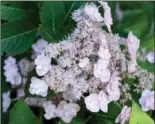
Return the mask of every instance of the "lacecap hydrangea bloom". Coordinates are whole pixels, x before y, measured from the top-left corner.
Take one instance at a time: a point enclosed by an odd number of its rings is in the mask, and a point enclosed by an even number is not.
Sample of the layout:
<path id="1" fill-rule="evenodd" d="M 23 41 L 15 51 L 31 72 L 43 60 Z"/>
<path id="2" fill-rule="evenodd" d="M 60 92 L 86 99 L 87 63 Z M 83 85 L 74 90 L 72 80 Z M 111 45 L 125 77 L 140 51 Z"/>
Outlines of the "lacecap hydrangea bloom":
<path id="1" fill-rule="evenodd" d="M 133 91 L 139 92 L 143 91 L 142 96 L 139 101 L 143 111 L 154 110 L 152 98 L 153 91 L 144 91 L 145 90 L 151 90 L 153 87 L 153 78 L 152 74 L 138 66 L 137 61 L 137 52 L 139 48 L 140 40 L 130 31 L 127 38 L 123 43 L 124 47 L 123 49 L 119 46 L 122 45 L 122 38 L 117 34 L 113 34 L 111 28 L 113 22 L 111 14 L 111 9 L 107 2 L 99 1 L 99 7 L 93 3 L 87 3 L 73 12 L 71 17 L 76 23 L 76 27 L 73 32 L 61 41 L 54 43 L 49 43 L 42 39 L 37 40 L 37 42 L 32 45 L 33 53 L 31 59 L 35 60 L 32 62 L 26 58 L 21 59 L 17 66 L 16 61 L 13 57 L 6 58 L 4 69 L 5 71 L 6 81 L 14 85 L 18 86 L 22 83 L 21 87 L 17 91 L 17 99 L 25 96 L 24 90 L 26 81 L 30 72 L 35 68 L 38 78 L 32 76 L 29 91 L 33 95 L 37 95 L 42 97 L 29 97 L 25 98 L 25 102 L 31 106 L 43 107 L 44 111 L 44 118 L 48 120 L 58 117 L 66 123 L 70 123 L 80 110 L 80 106 L 76 103 L 83 98 L 87 109 L 92 112 L 99 112 L 100 110 L 106 114 L 108 111 L 108 105 L 112 102 L 117 101 L 124 104 L 129 100 L 132 100 L 132 95 L 128 92 L 131 90 L 130 85 L 123 84 L 125 76 L 134 78 L 138 78 L 139 84 L 135 84 L 135 88 Z M 121 112 L 116 119 L 116 123 L 124 124 L 130 117 L 130 107 L 124 106 Z M 5 112 L 10 104 L 9 93 L 6 94 L 8 103 L 3 107 Z M 50 99 L 46 98 L 49 91 L 58 94 Z M 147 55 L 148 61 L 153 62 L 152 53 Z M 106 26 L 108 32 L 103 30 L 102 26 Z M 101 6 L 104 11 L 100 13 L 99 9 Z M 54 102 L 54 97 L 57 99 Z"/>

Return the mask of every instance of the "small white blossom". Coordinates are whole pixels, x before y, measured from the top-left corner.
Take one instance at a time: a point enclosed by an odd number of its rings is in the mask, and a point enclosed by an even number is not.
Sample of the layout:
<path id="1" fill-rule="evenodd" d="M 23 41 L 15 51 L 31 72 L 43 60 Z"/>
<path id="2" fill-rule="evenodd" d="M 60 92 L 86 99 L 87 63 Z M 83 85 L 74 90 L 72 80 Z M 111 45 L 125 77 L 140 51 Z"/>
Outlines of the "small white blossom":
<path id="1" fill-rule="evenodd" d="M 103 71 L 102 72 L 100 75 L 99 79 L 100 79 L 102 83 L 108 82 L 110 80 L 110 76 L 111 74 L 109 69 L 106 69 Z"/>
<path id="2" fill-rule="evenodd" d="M 57 56 L 58 55 L 59 55 L 61 50 L 60 47 L 60 43 L 56 43 L 52 44 L 47 44 L 49 45 L 45 48 L 45 52 L 47 55 L 48 53 L 51 58 L 56 58 Z"/>
<path id="3" fill-rule="evenodd" d="M 137 63 L 136 60 L 137 56 L 136 58 L 137 54 L 137 51 L 139 47 L 140 43 L 140 40 L 134 35 L 133 35 L 131 31 L 130 31 L 128 35 L 127 41 L 128 51 L 130 55 L 131 60 L 130 61 L 128 65 L 128 72 L 131 73 L 135 72 L 136 70 Z"/>
<path id="4" fill-rule="evenodd" d="M 39 41 L 38 39 L 36 43 L 32 45 L 32 48 L 36 54 L 42 54 L 40 53 L 44 52 L 45 49 L 48 44 L 47 41 L 43 40 L 44 39 L 39 39 Z"/>
<path id="5" fill-rule="evenodd" d="M 86 67 L 89 63 L 89 58 L 83 58 L 85 59 L 81 59 L 79 63 L 79 67 L 82 68 Z"/>
<path id="6" fill-rule="evenodd" d="M 95 77 L 100 79 L 103 83 L 108 82 L 110 79 L 110 75 L 111 75 L 109 70 L 107 68 L 109 61 L 110 60 L 106 60 L 100 59 L 94 66 L 94 75 Z"/>
<path id="7" fill-rule="evenodd" d="M 140 44 L 140 40 L 134 35 L 132 35 L 134 34 L 130 31 L 128 35 L 127 40 L 128 51 L 131 56 L 131 58 L 136 58 L 136 54 Z"/>
<path id="8" fill-rule="evenodd" d="M 128 64 L 128 72 L 131 73 L 135 72 L 137 69 L 137 64 L 136 59 L 131 59 Z"/>
<path id="9" fill-rule="evenodd" d="M 78 104 L 74 103 L 68 103 L 65 101 L 60 101 L 59 105 L 58 105 L 56 113 L 58 117 L 59 117 L 66 123 L 70 123 L 75 116 L 76 116 L 78 111 L 80 111 L 80 106 Z"/>
<path id="10" fill-rule="evenodd" d="M 143 111 L 155 110 L 155 106 L 153 105 L 155 105 L 154 98 L 155 92 L 154 91 L 144 90 L 142 93 L 142 95 L 140 99 L 139 100 L 139 104 L 140 102 Z"/>
<path id="11" fill-rule="evenodd" d="M 43 105 L 43 107 L 45 111 L 44 117 L 48 120 L 49 120 L 56 117 L 56 112 L 57 108 L 56 110 L 56 105 L 55 105 L 50 101 L 45 101 Z"/>
<path id="12" fill-rule="evenodd" d="M 153 52 L 149 52 L 147 55 L 147 60 L 151 63 L 155 63 L 155 56 L 154 52 L 155 54 L 154 50 Z"/>
<path id="13" fill-rule="evenodd" d="M 2 105 L 3 111 L 4 113 L 7 112 L 8 109 L 11 103 L 10 92 L 9 90 L 8 92 L 6 92 L 2 93 L 2 100 L 3 98 Z"/>
<path id="14" fill-rule="evenodd" d="M 104 22 L 107 27 L 109 32 L 111 32 L 111 26 L 113 23 L 112 17 L 111 14 L 111 8 L 109 7 L 107 2 L 99 1 L 99 3 L 103 6 L 104 12 Z"/>
<path id="15" fill-rule="evenodd" d="M 31 80 L 30 89 L 29 87 L 29 92 L 34 95 L 34 94 L 39 95 L 45 97 L 47 95 L 48 87 L 48 86 L 44 80 L 39 79 L 35 77 L 32 77 Z"/>
<path id="16" fill-rule="evenodd" d="M 119 81 L 122 79 L 118 76 L 116 75 L 118 75 L 117 72 L 114 72 L 111 77 L 110 82 L 108 84 L 106 90 L 107 88 L 107 92 L 109 96 L 110 101 L 115 101 L 119 100 L 120 96 Z"/>
<path id="17" fill-rule="evenodd" d="M 109 51 L 109 49 L 106 49 L 102 47 L 101 46 L 98 52 L 98 56 L 103 59 L 106 60 L 108 60 L 109 62 L 111 55 Z"/>
<path id="18" fill-rule="evenodd" d="M 89 96 L 85 97 L 85 100 L 84 101 L 86 105 L 86 108 L 92 112 L 99 112 L 100 108 L 99 103 L 99 99 L 98 94 L 94 93 L 90 94 Z"/>
<path id="19" fill-rule="evenodd" d="M 94 66 L 94 75 L 95 77 L 100 79 L 103 83 L 108 82 L 110 79 L 110 74 L 111 76 L 109 69 L 107 69 L 109 62 L 109 60 L 100 59 Z"/>
<path id="20" fill-rule="evenodd" d="M 99 22 L 103 21 L 103 18 L 99 12 L 98 8 L 94 5 L 88 5 L 84 7 L 84 10 L 85 14 L 89 16 L 89 18 L 90 18 L 95 21 Z"/>
<path id="21" fill-rule="evenodd" d="M 5 70 L 4 74 L 6 78 L 6 81 L 12 84 L 13 85 L 20 85 L 22 80 L 21 76 L 18 71 L 18 68 L 16 63 L 16 59 L 10 56 L 3 62 L 5 63 L 4 68 L 4 72 Z"/>
<path id="22" fill-rule="evenodd" d="M 104 112 L 108 112 L 108 105 L 110 102 L 108 95 L 103 91 L 100 91 L 98 97 L 99 97 L 100 109 Z"/>
<path id="23" fill-rule="evenodd" d="M 123 17 L 123 11 L 121 10 L 119 2 L 117 2 L 116 5 L 116 10 L 115 11 L 117 20 L 120 21 L 122 21 Z"/>
<path id="24" fill-rule="evenodd" d="M 115 86 L 115 84 L 111 83 L 109 83 L 107 87 L 107 92 L 109 96 L 109 99 L 112 101 L 118 101 L 120 97 L 120 89 Z"/>
<path id="25" fill-rule="evenodd" d="M 39 55 L 35 60 L 36 67 L 36 71 L 39 76 L 42 76 L 46 74 L 50 69 L 51 65 L 50 66 L 51 60 L 51 58 L 47 56 L 43 55 Z"/>
<path id="26" fill-rule="evenodd" d="M 17 90 L 17 98 L 20 98 L 25 96 L 25 93 L 23 88 L 21 88 Z"/>
<path id="27" fill-rule="evenodd" d="M 100 47 L 104 48 L 108 48 L 108 44 L 106 38 L 106 34 L 105 36 L 104 32 L 99 32 L 98 36 L 99 34 L 100 43 Z M 103 53 L 102 52 L 102 54 L 103 54 Z"/>
<path id="28" fill-rule="evenodd" d="M 125 124 L 126 121 L 129 121 L 130 117 L 131 109 L 130 107 L 124 106 L 121 112 L 118 116 L 115 121 L 115 123 Z"/>

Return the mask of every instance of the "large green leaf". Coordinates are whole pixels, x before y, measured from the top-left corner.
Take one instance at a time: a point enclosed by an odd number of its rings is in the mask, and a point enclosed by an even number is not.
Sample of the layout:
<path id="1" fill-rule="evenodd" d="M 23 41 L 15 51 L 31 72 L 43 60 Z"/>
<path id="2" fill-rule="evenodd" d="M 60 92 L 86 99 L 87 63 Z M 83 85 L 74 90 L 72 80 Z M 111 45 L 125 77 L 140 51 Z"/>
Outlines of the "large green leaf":
<path id="1" fill-rule="evenodd" d="M 46 1 L 42 3 L 44 4 L 43 5 L 41 9 L 41 19 L 40 32 L 43 38 L 48 41 L 50 42 L 54 42 L 58 41 L 62 39 L 71 32 L 74 27 L 74 22 L 71 18 L 71 12 L 72 12 L 80 6 L 83 2 L 69 1 L 71 2 L 54 1 Z"/>
<path id="2" fill-rule="evenodd" d="M 26 103 L 22 100 L 21 100 L 17 102 L 10 111 L 9 122 L 9 124 L 40 124 L 39 122 L 31 110 Z"/>
<path id="3" fill-rule="evenodd" d="M 35 12 L 33 11 L 27 10 L 19 8 L 17 8 L 10 6 L 6 6 L 2 5 L 1 8 L 1 19 L 5 20 L 10 21 L 20 20 L 25 18 L 29 16 L 31 14 Z"/>
<path id="4" fill-rule="evenodd" d="M 132 110 L 130 118 L 130 123 L 128 124 L 154 124 L 154 121 L 149 117 L 147 113 L 143 112 L 140 107 L 139 107 L 137 103 L 133 102 L 132 105 Z"/>
<path id="5" fill-rule="evenodd" d="M 2 37 L 1 43 L 2 47 L 1 48 L 2 53 L 4 52 L 8 54 L 6 55 L 14 55 L 22 53 L 29 49 L 34 41 L 36 37 L 37 29 L 38 28 L 34 25 L 33 25 L 30 23 L 22 21 L 14 21 L 16 22 L 11 22 L 3 24 L 1 27 L 1 39 Z"/>

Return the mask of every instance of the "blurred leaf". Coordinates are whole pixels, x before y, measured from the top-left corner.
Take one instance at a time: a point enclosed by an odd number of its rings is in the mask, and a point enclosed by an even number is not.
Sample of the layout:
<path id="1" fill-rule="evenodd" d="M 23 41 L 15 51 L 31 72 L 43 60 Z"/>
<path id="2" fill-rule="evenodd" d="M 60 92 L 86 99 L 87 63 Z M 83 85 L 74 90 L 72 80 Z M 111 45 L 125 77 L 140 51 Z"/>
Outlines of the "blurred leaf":
<path id="1" fill-rule="evenodd" d="M 155 68 L 154 64 L 149 62 L 147 60 L 142 62 L 140 61 L 138 61 L 138 65 L 144 69 L 145 69 L 150 72 L 155 73 L 154 68 Z"/>
<path id="2" fill-rule="evenodd" d="M 139 38 L 141 38 L 143 35 L 145 31 L 146 33 L 146 31 L 149 27 L 148 26 L 148 22 L 146 18 L 147 17 L 142 17 L 139 19 L 137 19 L 137 23 L 134 24 L 134 23 L 128 27 L 123 29 L 123 30 L 127 32 L 132 31 L 134 35 L 135 35 Z"/>
<path id="3" fill-rule="evenodd" d="M 4 52 L 8 54 L 6 55 L 16 55 L 24 52 L 30 48 L 32 44 L 36 37 L 37 29 L 37 27 L 36 26 L 31 24 L 31 23 L 23 21 L 14 21 L 16 22 L 12 22 L 6 23 L 2 25 L 1 26 L 1 35 L 2 39 L 1 41 L 2 49 L 2 53 Z"/>
<path id="4" fill-rule="evenodd" d="M 10 7 L 22 9 L 33 10 L 37 10 L 37 6 L 36 6 L 38 2 L 39 1 L 1 1 L 1 5 Z"/>
<path id="5" fill-rule="evenodd" d="M 142 48 L 146 48 L 147 53 L 148 52 L 153 51 L 155 47 L 154 40 L 154 36 L 152 36 L 146 39 L 142 40 L 140 45 Z"/>
<path id="6" fill-rule="evenodd" d="M 8 6 L 3 6 L 2 4 L 1 9 L 1 19 L 11 21 L 19 20 L 23 19 L 27 17 L 32 13 L 34 13 L 34 11 L 27 10 L 19 8 L 16 8 Z"/>
<path id="7" fill-rule="evenodd" d="M 96 116 L 98 117 L 95 117 L 94 119 L 90 119 L 92 120 L 88 123 L 93 124 L 114 124 L 114 120 L 108 119 L 107 119 L 104 117 Z"/>
<path id="8" fill-rule="evenodd" d="M 22 100 L 21 100 L 17 102 L 13 107 L 10 112 L 9 120 L 9 124 L 20 124 L 18 123 L 23 124 L 40 124 L 39 122 L 31 110 L 26 103 Z"/>
<path id="9" fill-rule="evenodd" d="M 108 106 L 108 111 L 107 115 L 114 116 L 112 117 L 117 117 L 119 113 L 120 113 L 122 108 L 118 102 L 111 102 Z"/>
<path id="10" fill-rule="evenodd" d="M 130 123 L 128 124 L 154 124 L 154 121 L 149 117 L 147 113 L 143 112 L 140 107 L 139 107 L 137 103 L 133 102 L 132 105 L 132 110 L 130 118 Z"/>
<path id="11" fill-rule="evenodd" d="M 76 117 L 73 118 L 72 123 L 73 124 L 85 124 L 88 118 L 89 121 L 90 118 L 89 117 L 87 118 L 86 119 L 84 111 L 80 110 L 80 112 L 78 112 Z"/>

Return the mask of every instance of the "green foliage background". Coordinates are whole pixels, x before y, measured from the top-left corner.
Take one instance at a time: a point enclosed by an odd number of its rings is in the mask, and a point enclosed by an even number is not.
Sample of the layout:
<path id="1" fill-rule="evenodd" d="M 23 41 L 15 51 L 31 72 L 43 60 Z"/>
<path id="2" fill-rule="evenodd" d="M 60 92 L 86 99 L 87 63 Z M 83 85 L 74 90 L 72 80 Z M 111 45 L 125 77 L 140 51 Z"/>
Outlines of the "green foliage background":
<path id="1" fill-rule="evenodd" d="M 76 24 L 71 18 L 71 12 L 78 8 L 86 2 L 82 1 L 62 1 L 53 2 L 47 1 L 46 2 L 40 1 L 36 2 L 30 1 L 2 1 L 1 4 L 1 59 L 1 67 L 3 67 L 3 60 L 8 56 L 14 56 L 18 59 L 24 56 L 30 56 L 30 51 L 31 45 L 35 42 L 39 35 L 49 42 L 57 42 L 63 39 L 75 28 Z M 115 11 L 116 6 L 116 2 L 108 2 L 111 8 L 114 23 L 112 27 L 113 33 L 119 33 L 121 36 L 126 38 L 129 31 L 131 30 L 141 41 L 141 48 L 146 48 L 148 52 L 154 50 L 154 2 L 120 2 L 120 6 L 123 12 L 124 16 L 122 21 L 120 22 L 117 21 Z M 25 104 L 23 100 L 21 100 L 12 104 L 11 108 L 6 114 L 2 113 L 2 124 L 38 124 L 42 123 L 59 124 L 65 124 L 58 119 L 47 121 L 43 119 L 43 111 L 41 108 L 37 115 L 35 112 L 36 108 L 31 108 Z M 85 109 L 84 103 L 79 102 L 81 109 L 76 118 L 74 118 L 71 124 L 114 124 L 115 119 L 121 110 L 121 106 L 117 102 L 109 105 L 109 112 L 105 113 L 101 112 L 96 114 L 95 113 L 91 113 Z M 147 114 L 141 111 L 138 105 L 133 101 L 132 114 L 130 124 L 153 124 L 152 118 L 148 117 L 153 114 Z M 148 70 L 149 71 L 154 72 L 154 65 L 147 62 L 138 62 L 140 66 Z M 1 78 L 2 93 L 8 90 L 11 87 L 5 81 L 4 74 L 1 74 L 2 80 Z M 0 72 L 3 72 L 2 68 Z"/>

